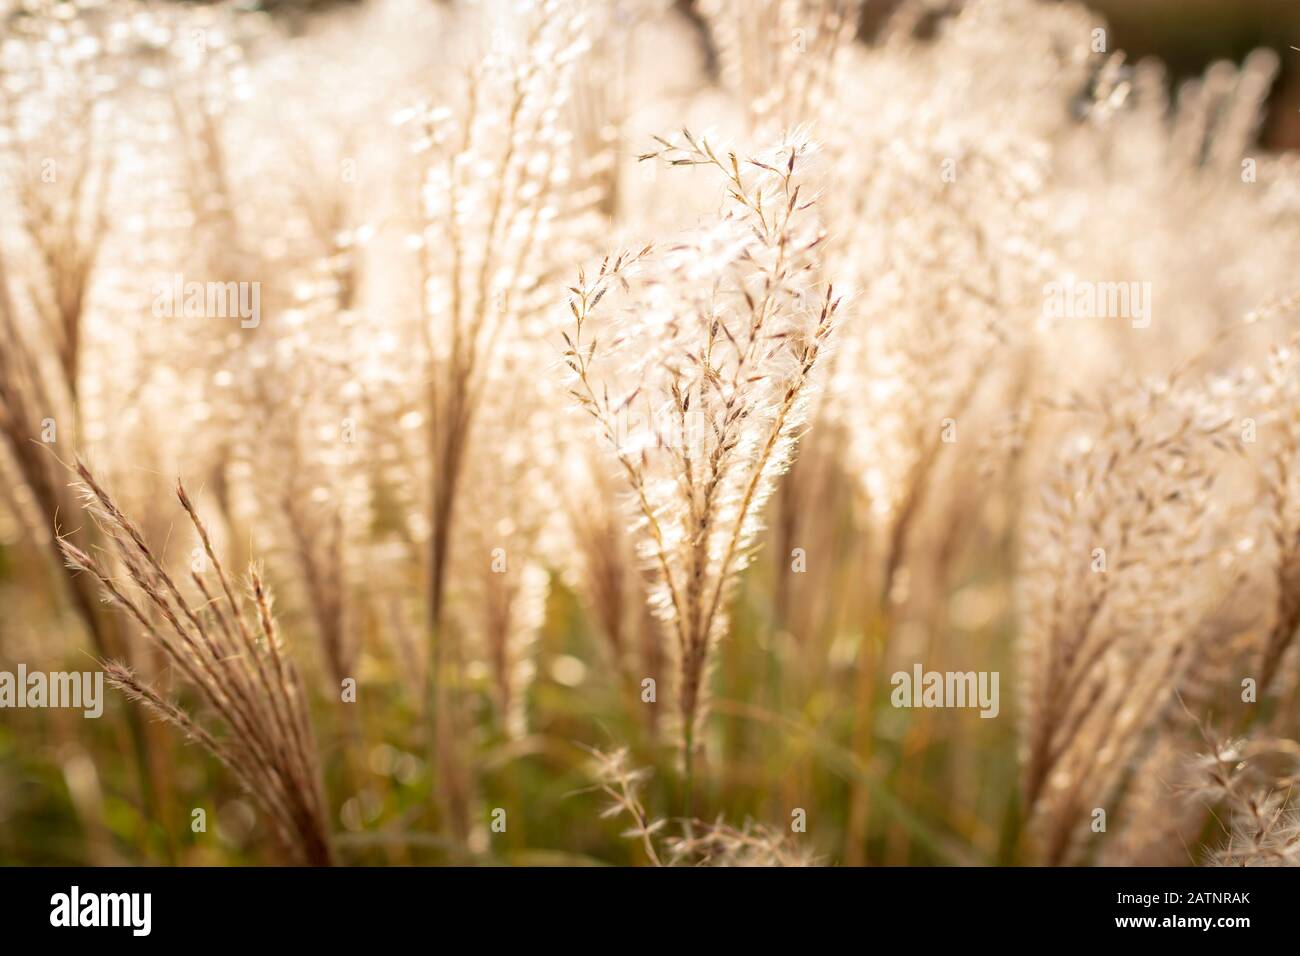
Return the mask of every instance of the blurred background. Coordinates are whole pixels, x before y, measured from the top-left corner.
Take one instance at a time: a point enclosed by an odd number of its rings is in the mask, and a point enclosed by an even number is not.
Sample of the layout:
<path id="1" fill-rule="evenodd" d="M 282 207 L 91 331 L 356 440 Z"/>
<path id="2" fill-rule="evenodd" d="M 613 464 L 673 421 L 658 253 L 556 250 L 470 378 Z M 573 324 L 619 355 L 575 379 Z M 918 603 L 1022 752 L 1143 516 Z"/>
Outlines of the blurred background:
<path id="1" fill-rule="evenodd" d="M 0 457 L 0 666 L 90 667 L 96 626 L 132 645 L 133 661 L 192 704 L 164 657 L 100 605 L 93 581 L 64 572 L 50 531 L 86 528 L 68 473 L 39 447 L 40 403 L 55 395 L 76 453 L 90 455 L 117 498 L 184 573 L 192 545 L 172 492 L 183 474 L 230 567 L 265 559 L 283 631 L 305 669 L 340 860 L 358 863 L 646 863 L 593 784 L 589 748 L 630 748 L 629 765 L 654 768 L 642 791 L 649 816 L 676 820 L 684 801 L 670 707 L 643 707 L 640 679 L 672 673 L 604 450 L 572 426 L 552 327 L 576 268 L 619 246 L 674 236 L 719 207 L 710 172 L 637 163 L 656 135 L 710 127 L 743 141 L 770 120 L 823 119 L 829 183 L 819 205 L 839 245 L 826 264 L 873 322 L 848 323 L 824 406 L 769 508 L 760 553 L 738 582 L 727 639 L 718 644 L 695 812 L 787 829 L 792 806 L 809 812 L 808 846 L 831 864 L 992 864 L 1031 860 L 1021 806 L 1025 704 L 1011 701 L 1025 672 L 1020 567 L 1048 568 L 1070 535 L 1021 542 L 1022 513 L 1090 469 L 1087 452 L 1114 438 L 1111 392 L 1215 343 L 1248 312 L 1290 291 L 1300 239 L 1300 166 L 1290 154 L 1259 156 L 1258 180 L 1241 176 L 1263 99 L 1262 143 L 1280 152 L 1300 145 L 1300 3 L 1287 0 L 1095 0 L 1125 66 L 1087 51 L 1091 15 L 1047 1 L 932 2 L 889 43 L 876 42 L 896 0 L 866 0 L 859 21 L 805 57 L 791 56 L 792 4 L 682 0 L 594 6 L 592 51 L 533 119 L 549 134 L 501 151 L 511 74 L 495 59 L 481 76 L 448 68 L 480 56 L 531 56 L 510 5 L 446 0 L 148 5 L 101 24 L 104 46 L 78 41 L 71 5 L 31 1 L 33 48 L 56 36 L 66 59 L 31 56 L 32 88 L 5 73 L 7 166 L 0 238 L 19 336 L 0 335 L 0 421 L 11 439 Z M 1232 615 L 1274 609 L 1265 589 L 1195 622 L 1224 581 L 1268 588 L 1274 568 L 1256 547 L 1276 521 L 1249 480 L 1234 473 L 1218 510 L 1178 496 L 1181 429 L 1149 446 L 1179 450 L 1165 477 L 1178 531 L 1211 522 L 1213 556 L 1194 568 L 1147 567 L 1177 621 L 1158 620 L 1159 600 L 1118 628 L 1131 655 L 1097 678 L 1109 737 L 1083 735 L 1063 780 L 1069 799 L 1041 813 L 1064 837 L 1055 861 L 1186 862 L 1202 819 L 1192 814 L 1172 834 L 1168 774 L 1205 746 L 1150 699 L 1234 697 L 1241 654 L 1256 655 L 1258 636 Z M 280 860 L 256 805 L 216 761 L 109 690 L 102 721 L 58 710 L 0 713 L 0 863 L 266 863 Z M 430 490 L 445 447 L 425 444 L 440 409 L 427 384 L 446 371 L 444 308 L 429 307 L 428 273 L 460 279 L 479 263 L 447 262 L 448 234 L 495 235 L 494 206 L 504 195 L 520 206 L 515 281 L 545 277 L 525 295 L 477 301 L 508 301 L 526 335 L 493 371 L 466 475 L 459 563 L 450 570 L 467 662 L 451 661 L 461 712 L 450 752 L 462 763 L 433 770 L 424 738 Z M 1145 335 L 1122 323 L 1055 325 L 1041 321 L 1043 282 L 1064 272 L 1156 283 L 1161 320 Z M 213 322 L 156 321 L 148 278 L 180 272 L 262 281 L 267 320 L 250 335 Z M 891 707 L 889 674 L 914 663 L 1003 674 L 1001 719 Z M 1214 384 L 1171 401 L 1168 417 L 1259 414 L 1250 368 L 1272 341 L 1272 327 L 1213 351 Z M 1138 795 L 1103 851 L 1090 842 L 1073 794 L 1130 788 Z M 1278 56 L 1256 59 L 1170 108 L 1151 72 L 1126 70 L 1147 56 L 1166 63 L 1170 88 L 1265 46 Z M 529 555 L 523 596 L 494 593 L 477 557 L 506 537 Z M 1170 634 L 1207 641 L 1186 673 L 1143 671 Z M 39 160 L 53 152 L 90 167 L 92 187 L 43 189 Z M 104 99 L 120 145 L 111 165 L 86 148 Z M 1054 419 L 1042 406 L 1071 387 L 1103 402 Z M 1045 594 L 1073 602 L 1089 582 L 1049 573 Z M 470 198 L 450 205 L 439 151 L 466 144 L 447 166 Z M 953 155 L 977 172 L 952 189 L 935 174 Z M 962 442 L 942 450 L 934 424 L 960 412 Z M 339 707 L 338 678 L 357 673 L 363 707 Z M 468 838 L 447 838 L 452 773 Z M 1178 560 L 1189 542 L 1167 533 L 1147 561 Z M 824 101 L 815 99 L 822 56 L 842 68 Z M 1155 396 L 1140 395 L 1125 426 L 1151 425 Z M 546 183 L 509 192 L 496 162 Z M 120 88 L 77 69 L 103 52 Z M 22 48 L 15 18 L 0 20 L 0 53 Z M 1148 500 L 1103 501 L 1096 527 Z M 486 105 L 470 111 L 464 76 L 479 76 Z M 363 422 L 357 446 L 338 441 L 339 421 Z M 509 832 L 488 831 L 488 810 L 510 808 Z M 132 760 L 134 734 L 158 755 L 150 767 Z M 535 76 L 548 76 L 555 48 L 538 47 Z M 68 89 L 85 97 L 79 116 L 60 110 Z M 210 810 L 210 831 L 190 830 L 193 809 Z M 770 14 L 771 30 L 751 30 L 750 8 Z M 795 547 L 808 550 L 809 575 L 786 559 Z M 1085 463 L 1064 478 L 1054 469 L 1077 452 Z"/>
<path id="2" fill-rule="evenodd" d="M 1300 3 L 1295 0 L 1097 0 L 1087 5 L 1105 16 L 1110 25 L 1113 47 L 1127 51 L 1133 62 L 1149 55 L 1163 60 L 1175 82 L 1198 75 L 1213 61 L 1225 59 L 1238 62 L 1253 49 L 1263 47 L 1274 49 L 1282 58 L 1282 68 L 1269 103 L 1268 119 L 1262 134 L 1263 143 L 1272 148 L 1293 148 L 1300 145 L 1300 53 L 1291 48 L 1300 45 Z M 291 19 L 307 18 L 312 12 L 344 6 L 360 0 L 270 0 L 248 4 L 250 8 L 267 10 Z M 865 0 L 859 35 L 869 39 L 902 0 Z M 684 16 L 699 24 L 696 0 L 673 0 L 673 5 Z M 437 3 L 454 3 L 458 0 L 430 0 Z"/>

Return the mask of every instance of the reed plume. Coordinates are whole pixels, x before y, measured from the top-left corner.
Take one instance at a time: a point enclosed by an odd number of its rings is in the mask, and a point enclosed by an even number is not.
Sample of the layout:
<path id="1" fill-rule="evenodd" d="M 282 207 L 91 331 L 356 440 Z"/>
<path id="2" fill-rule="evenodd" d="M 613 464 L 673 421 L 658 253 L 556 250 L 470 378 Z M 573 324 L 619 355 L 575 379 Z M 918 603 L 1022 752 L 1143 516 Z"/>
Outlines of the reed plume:
<path id="1" fill-rule="evenodd" d="M 575 320 L 572 335 L 565 333 L 565 361 L 575 378 L 573 398 L 597 422 L 631 493 L 642 554 L 655 577 L 653 602 L 676 639 L 678 708 L 689 807 L 698 726 L 712 649 L 725 632 L 728 597 L 761 523 L 761 509 L 792 457 L 806 409 L 814 369 L 833 328 L 840 303 L 829 284 L 819 287 L 817 249 L 824 237 L 809 211 L 814 199 L 803 190 L 803 168 L 813 148 L 796 139 L 743 163 L 733 151 L 720 158 L 710 143 L 685 131 L 681 145 L 661 140 L 662 149 L 643 158 L 659 158 L 674 166 L 704 166 L 722 179 L 727 209 L 710 230 L 672 246 L 658 259 L 650 259 L 651 248 L 603 260 L 594 277 L 582 272 L 568 302 Z M 633 280 L 641 287 L 637 295 L 620 307 L 607 337 L 592 319 L 607 293 L 631 295 Z"/>
<path id="2" fill-rule="evenodd" d="M 200 599 L 187 598 L 130 518 L 123 514 L 86 465 L 76 464 L 85 509 L 112 546 L 90 553 L 62 538 L 60 542 L 69 568 L 90 575 L 102 587 L 105 601 L 121 610 L 166 657 L 226 730 L 216 731 L 118 661 L 103 662 L 109 680 L 158 718 L 173 725 L 223 763 L 264 812 L 285 852 L 295 861 L 312 866 L 334 863 L 329 817 L 305 691 L 294 662 L 285 651 L 272 610 L 272 600 L 259 569 L 250 566 L 247 596 L 240 596 L 212 547 L 209 533 L 181 483 L 176 494 L 199 539 L 208 566 L 189 575 Z M 125 569 L 129 583 L 114 575 L 114 560 Z"/>

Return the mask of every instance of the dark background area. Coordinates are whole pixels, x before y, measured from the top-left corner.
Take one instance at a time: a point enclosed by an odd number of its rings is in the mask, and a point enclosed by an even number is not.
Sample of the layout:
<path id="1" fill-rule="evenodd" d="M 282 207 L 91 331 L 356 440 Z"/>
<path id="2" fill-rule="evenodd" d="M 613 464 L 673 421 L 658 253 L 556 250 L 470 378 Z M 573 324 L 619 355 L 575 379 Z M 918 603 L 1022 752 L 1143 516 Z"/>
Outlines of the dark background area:
<path id="1" fill-rule="evenodd" d="M 1131 63 L 1152 56 L 1165 62 L 1172 83 L 1177 83 L 1200 74 L 1217 59 L 1239 62 L 1253 50 L 1264 46 L 1278 52 L 1282 65 L 1272 93 L 1267 121 L 1261 135 L 1265 146 L 1276 149 L 1300 147 L 1300 52 L 1292 47 L 1300 47 L 1300 0 L 1083 0 L 1084 5 L 1102 15 L 1108 25 L 1110 48 L 1125 51 Z M 903 0 L 866 0 L 861 35 L 871 35 L 875 26 Z"/>
<path id="2" fill-rule="evenodd" d="M 1262 134 L 1265 144 L 1273 148 L 1300 148 L 1300 52 L 1291 47 L 1300 47 L 1300 0 L 1095 0 L 1090 5 L 1106 16 L 1111 25 L 1114 46 L 1126 50 L 1134 61 L 1148 55 L 1164 60 L 1176 81 L 1201 73 L 1212 61 L 1226 59 L 1239 62 L 1252 50 L 1263 46 L 1276 50 L 1281 58 L 1281 69 L 1271 97 L 1269 116 Z"/>

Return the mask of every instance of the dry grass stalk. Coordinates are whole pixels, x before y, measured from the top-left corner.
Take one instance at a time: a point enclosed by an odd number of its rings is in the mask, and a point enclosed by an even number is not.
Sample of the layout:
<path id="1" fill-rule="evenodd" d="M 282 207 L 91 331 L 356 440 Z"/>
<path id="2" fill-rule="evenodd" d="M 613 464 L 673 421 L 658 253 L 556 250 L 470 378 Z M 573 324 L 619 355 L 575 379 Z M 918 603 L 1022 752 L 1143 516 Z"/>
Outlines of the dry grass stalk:
<path id="1" fill-rule="evenodd" d="M 421 117 L 421 148 L 430 154 L 424 189 L 427 225 L 421 237 L 422 295 L 425 340 L 429 358 L 428 424 L 431 456 L 435 466 L 430 574 L 430 620 L 435 633 L 441 625 L 456 500 L 472 422 L 488 382 L 495 352 L 503 335 L 513 334 L 533 307 L 545 250 L 538 246 L 539 224 L 554 215 L 558 184 L 567 172 L 563 141 L 548 123 L 565 94 L 572 65 L 585 47 L 580 18 L 571 5 L 544 3 L 514 57 L 489 58 L 472 71 L 467 83 L 468 100 L 463 118 L 433 109 Z"/>
<path id="2" fill-rule="evenodd" d="M 855 37 L 863 0 L 704 0 L 699 6 L 716 47 L 723 81 L 738 93 L 750 113 L 750 123 L 756 128 L 780 129 L 798 123 L 812 123 L 823 109 L 833 108 L 834 68 Z"/>
<path id="3" fill-rule="evenodd" d="M 592 772 L 597 786 L 612 802 L 601 814 L 602 818 L 626 816 L 632 825 L 621 835 L 639 840 L 649 862 L 654 866 L 741 867 L 800 867 L 817 865 L 816 858 L 793 838 L 774 829 L 748 820 L 738 829 L 720 818 L 712 823 L 695 820 L 684 821 L 682 837 L 662 836 L 668 825 L 667 819 L 650 817 L 641 795 L 644 784 L 651 777 L 648 768 L 633 769 L 629 764 L 629 752 L 624 748 L 608 752 L 592 749 Z"/>
<path id="4" fill-rule="evenodd" d="M 1219 553 L 1208 534 L 1214 519 L 1209 504 L 1219 459 L 1232 445 L 1233 415 L 1171 377 L 1094 406 L 1081 398 L 1071 406 L 1082 415 L 1095 415 L 1100 427 L 1065 459 L 1058 478 L 1044 489 L 1042 503 L 1025 530 L 1026 632 L 1023 638 L 1024 738 L 1022 814 L 1045 862 L 1063 863 L 1086 822 L 1085 808 L 1106 806 L 1148 729 L 1160 721 L 1197 649 L 1192 639 L 1197 624 L 1232 584 L 1231 578 L 1211 587 L 1207 575 Z M 1188 580 L 1205 580 L 1204 590 L 1188 590 Z"/>
<path id="5" fill-rule="evenodd" d="M 89 574 L 102 588 L 107 602 L 125 611 L 227 728 L 219 736 L 120 662 L 104 662 L 109 680 L 159 718 L 174 725 L 220 760 L 265 812 L 286 852 L 300 863 L 326 866 L 334 862 L 328 812 L 304 688 L 293 661 L 285 654 L 271 608 L 271 597 L 256 566 L 249 569 L 249 598 L 240 598 L 212 546 L 209 534 L 182 485 L 177 485 L 177 496 L 197 534 L 219 588 L 213 588 L 199 571 L 190 575 L 203 600 L 195 603 L 186 598 L 132 521 L 123 514 L 86 466 L 77 467 L 86 509 L 114 549 L 91 554 L 62 538 L 60 542 L 69 568 Z M 130 584 L 113 575 L 113 553 L 126 571 Z"/>
<path id="6" fill-rule="evenodd" d="M 1300 338 L 1295 338 L 1285 347 L 1272 350 L 1267 368 L 1265 406 L 1273 424 L 1281 431 L 1262 481 L 1266 503 L 1265 532 L 1272 541 L 1275 596 L 1274 616 L 1260 651 L 1259 680 L 1260 693 L 1267 693 L 1273 689 L 1284 657 L 1293 644 L 1300 627 L 1300 509 L 1296 505 L 1300 465 L 1300 376 Z"/>
<path id="7" fill-rule="evenodd" d="M 1300 816 L 1293 804 L 1293 790 L 1300 777 L 1296 772 L 1300 749 L 1293 740 L 1263 737 L 1220 738 L 1213 735 L 1203 722 L 1194 719 L 1205 751 L 1185 764 L 1187 780 L 1178 788 L 1184 799 L 1202 804 L 1213 816 L 1217 838 L 1211 838 L 1207 862 L 1221 866 L 1300 866 Z"/>
<path id="8" fill-rule="evenodd" d="M 813 370 L 833 327 L 840 302 L 829 285 L 815 292 L 821 231 L 807 211 L 814 201 L 802 192 L 801 176 L 811 146 L 797 139 L 743 163 L 733 152 L 720 159 L 708 141 L 685 132 L 682 146 L 662 141 L 663 149 L 644 158 L 658 157 L 675 166 L 707 166 L 722 177 L 729 207 L 713 231 L 669 250 L 638 301 L 619 316 L 606 351 L 599 351 L 599 332 L 584 340 L 599 302 L 611 291 L 631 292 L 630 276 L 650 263 L 650 248 L 605 260 L 591 281 L 582 272 L 569 300 L 575 323 L 564 358 L 575 377 L 574 399 L 596 420 L 631 491 L 641 548 L 656 581 L 655 603 L 675 637 L 678 666 L 677 696 L 689 804 L 696 736 L 712 647 L 725 631 L 727 598 L 760 525 L 761 508 L 791 459 L 806 412 Z M 648 427 L 628 435 L 627 416 L 643 408 Z"/>
<path id="9" fill-rule="evenodd" d="M 648 600 L 653 581 L 637 554 L 634 533 L 628 526 L 622 479 L 609 473 L 603 448 L 579 441 L 567 444 L 562 454 L 569 470 L 557 480 L 557 493 L 562 500 L 568 541 L 563 568 L 565 579 L 581 598 L 599 632 L 608 672 L 621 687 L 627 706 L 655 732 L 658 726 L 658 708 L 645 706 L 640 696 L 642 680 L 652 678 L 666 690 L 671 676 L 666 667 L 661 623 L 655 616 Z"/>
<path id="10" fill-rule="evenodd" d="M 16 221 L 0 223 L 0 235 L 14 242 L 0 249 L 0 427 L 18 473 L 41 508 L 45 525 L 71 510 L 55 474 L 56 464 L 44 446 L 61 440 L 74 446 L 82 440 L 79 424 L 85 316 L 96 263 L 108 231 L 107 194 L 115 150 L 103 86 L 106 67 L 99 28 L 82 24 L 70 31 L 55 5 L 33 4 L 10 23 L 14 47 L 27 53 L 8 63 L 9 80 L 0 94 L 0 153 L 5 189 Z M 73 600 L 100 654 L 125 654 L 111 623 L 99 615 L 93 587 L 69 579 Z"/>
<path id="11" fill-rule="evenodd" d="M 544 0 L 526 18 L 516 43 L 490 54 L 467 72 L 459 109 L 425 108 L 414 111 L 423 170 L 419 248 L 420 333 L 426 359 L 423 408 L 430 493 L 428 497 L 427 607 L 430 648 L 426 695 L 431 757 L 463 764 L 454 753 L 442 754 L 442 710 L 459 704 L 445 700 L 444 666 L 451 663 L 451 681 L 459 684 L 458 667 L 466 656 L 448 619 L 458 515 L 468 462 L 473 458 L 476 427 L 501 372 L 500 351 L 518 341 L 528 341 L 572 242 L 587 229 L 586 213 L 594 197 L 585 196 L 574 170 L 569 137 L 556 119 L 571 91 L 575 69 L 588 47 L 588 19 L 583 5 Z M 443 776 L 449 786 L 463 773 L 450 766 Z"/>
<path id="12" fill-rule="evenodd" d="M 476 443 L 464 468 L 468 487 L 473 489 L 460 506 L 457 556 L 452 568 L 456 591 L 452 617 L 463 636 L 465 660 L 484 667 L 498 729 L 508 737 L 521 738 L 527 730 L 526 697 L 536 672 L 537 639 L 544 623 L 550 580 L 545 564 L 551 524 L 558 518 L 547 504 L 555 498 L 549 476 L 554 452 L 547 426 L 552 419 L 545 392 L 536 385 L 546 372 L 523 362 L 520 356 L 504 353 L 497 358 L 502 378 L 494 383 L 492 400 L 479 417 Z"/>

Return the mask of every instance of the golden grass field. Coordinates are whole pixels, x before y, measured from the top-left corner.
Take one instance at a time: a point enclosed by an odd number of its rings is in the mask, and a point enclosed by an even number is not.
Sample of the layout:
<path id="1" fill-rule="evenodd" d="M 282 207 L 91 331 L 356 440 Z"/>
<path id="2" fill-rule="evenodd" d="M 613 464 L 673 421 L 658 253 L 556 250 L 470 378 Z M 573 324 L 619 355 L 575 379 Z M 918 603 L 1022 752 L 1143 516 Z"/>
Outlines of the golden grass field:
<path id="1" fill-rule="evenodd" d="M 130 0 L 0 1 L 0 864 L 213 865 L 1295 865 L 1300 835 L 1289 789 L 1300 764 L 1300 159 L 1285 148 L 1293 110 L 1264 112 L 1300 57 L 1279 18 L 1275 43 L 1179 73 L 1123 52 L 1103 11 L 1035 0 L 904 0 L 885 11 L 850 0 L 373 1 L 306 13 Z"/>

